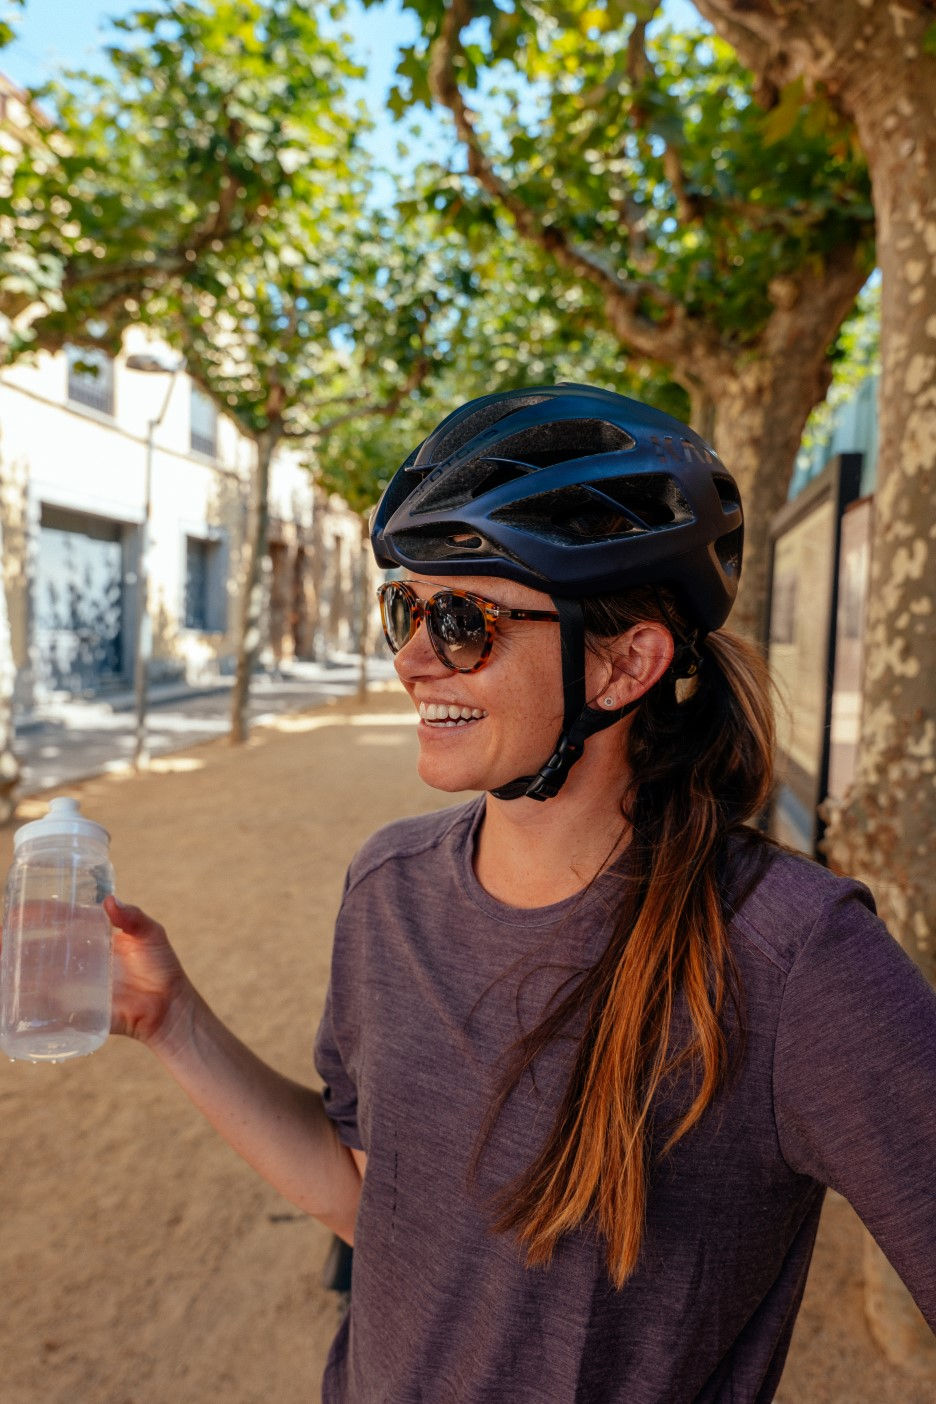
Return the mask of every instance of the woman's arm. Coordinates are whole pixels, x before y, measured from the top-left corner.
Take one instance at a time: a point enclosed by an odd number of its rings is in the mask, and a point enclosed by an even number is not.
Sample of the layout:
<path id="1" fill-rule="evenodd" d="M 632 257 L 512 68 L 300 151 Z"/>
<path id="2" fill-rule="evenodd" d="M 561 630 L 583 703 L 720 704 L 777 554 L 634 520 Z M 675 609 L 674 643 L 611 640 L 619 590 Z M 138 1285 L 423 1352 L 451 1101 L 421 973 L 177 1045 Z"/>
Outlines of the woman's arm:
<path id="1" fill-rule="evenodd" d="M 936 1158 L 936 995 L 917 967 L 862 901 L 848 893 L 817 911 L 815 925 L 787 977 L 775 1050 L 774 1103 L 780 1147 L 790 1168 L 829 1185 L 848 1198 L 913 1295 L 931 1328 L 936 1332 L 936 1196 L 932 1183 Z"/>
<path id="2" fill-rule="evenodd" d="M 285 1197 L 351 1243 L 361 1188 L 365 1157 L 344 1147 L 326 1113 L 321 1095 L 277 1073 L 242 1044 L 210 1009 L 183 972 L 161 926 L 137 908 L 107 898 L 106 909 L 115 929 L 114 1030 L 145 1042 L 202 1113 L 230 1145 Z"/>

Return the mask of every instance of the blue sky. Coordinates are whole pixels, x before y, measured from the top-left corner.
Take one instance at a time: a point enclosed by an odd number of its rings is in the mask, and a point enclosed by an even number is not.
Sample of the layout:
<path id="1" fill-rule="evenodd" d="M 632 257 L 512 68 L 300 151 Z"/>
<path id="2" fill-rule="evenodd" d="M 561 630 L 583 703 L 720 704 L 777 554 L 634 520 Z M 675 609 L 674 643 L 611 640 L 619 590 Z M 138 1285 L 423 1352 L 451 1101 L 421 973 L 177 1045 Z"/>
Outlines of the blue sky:
<path id="1" fill-rule="evenodd" d="M 108 35 L 107 18 L 118 17 L 140 7 L 142 0 L 26 0 L 25 11 L 10 10 L 18 39 L 0 54 L 0 68 L 21 85 L 35 85 L 63 67 L 96 67 Z M 401 5 L 393 0 L 365 11 L 357 0 L 350 0 L 347 27 L 354 34 L 360 60 L 368 65 L 369 75 L 366 91 L 376 104 L 382 102 L 389 86 L 399 47 L 413 38 L 416 26 L 413 16 L 403 12 Z M 664 0 L 665 14 L 676 24 L 698 23 L 699 16 L 688 0 Z M 0 0 L 0 13 L 8 9 Z"/>
<path id="2" fill-rule="evenodd" d="M 18 38 L 0 53 L 0 70 L 21 86 L 36 86 L 64 68 L 100 67 L 104 45 L 115 36 L 107 21 L 142 7 L 144 0 L 27 0 L 24 11 L 9 7 L 0 0 L 0 14 L 9 14 Z M 349 0 L 345 26 L 355 38 L 355 57 L 369 70 L 361 91 L 373 116 L 379 117 L 391 83 L 399 49 L 416 38 L 416 18 L 404 10 L 398 0 L 385 0 L 381 5 L 365 10 L 359 0 Z M 378 161 L 394 170 L 401 167 L 396 155 L 396 142 L 404 133 L 386 119 L 377 122 L 370 145 Z M 448 143 L 445 119 L 420 113 L 420 156 L 440 155 Z M 689 26 L 700 19 L 689 0 L 664 0 L 664 13 L 673 24 Z"/>
<path id="3" fill-rule="evenodd" d="M 122 16 L 142 6 L 143 0 L 26 0 L 25 12 L 12 11 L 12 22 L 19 38 L 0 54 L 0 68 L 21 85 L 37 84 L 61 67 L 96 66 L 108 32 L 107 18 Z M 370 11 L 351 0 L 347 25 L 357 40 L 358 54 L 372 72 L 369 88 L 381 101 L 387 89 L 399 46 L 415 33 L 415 21 L 392 0 Z"/>

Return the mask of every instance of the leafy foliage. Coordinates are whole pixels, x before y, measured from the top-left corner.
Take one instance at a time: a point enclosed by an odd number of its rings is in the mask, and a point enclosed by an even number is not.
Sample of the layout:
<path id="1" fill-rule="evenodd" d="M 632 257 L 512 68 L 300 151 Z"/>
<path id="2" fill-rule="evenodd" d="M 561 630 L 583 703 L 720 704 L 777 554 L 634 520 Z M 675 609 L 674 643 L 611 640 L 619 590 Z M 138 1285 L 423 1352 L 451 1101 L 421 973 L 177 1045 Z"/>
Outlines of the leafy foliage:
<path id="1" fill-rule="evenodd" d="M 0 205 L 0 311 L 13 325 L 12 355 L 26 347 L 55 349 L 67 340 L 118 346 L 122 328 L 138 318 L 147 298 L 174 279 L 183 282 L 205 256 L 219 253 L 233 241 L 248 241 L 270 210 L 302 182 L 342 182 L 361 121 L 345 98 L 346 79 L 357 73 L 339 40 L 324 37 L 312 7 L 300 0 L 164 0 L 114 23 L 122 42 L 109 47 L 110 74 L 71 73 L 33 93 L 37 120 L 27 145 L 5 174 Z"/>
<path id="2" fill-rule="evenodd" d="M 723 41 L 707 32 L 679 33 L 669 27 L 647 32 L 658 5 L 597 0 L 529 4 L 476 0 L 454 60 L 461 91 L 482 93 L 483 140 L 510 192 L 547 231 L 560 225 L 623 279 L 642 283 L 644 313 L 659 319 L 666 300 L 675 299 L 691 316 L 707 320 L 737 349 L 754 343 L 771 315 L 771 281 L 823 260 L 842 243 L 865 243 L 871 267 L 872 210 L 866 169 L 848 128 L 836 121 L 824 100 L 807 101 L 803 87 L 792 85 L 767 114 L 755 103 L 750 76 Z M 422 37 L 400 63 L 395 99 L 399 108 L 427 100 L 424 76 L 446 15 L 443 0 L 408 0 L 422 24 Z M 477 202 L 453 203 L 453 218 L 465 232 L 470 218 L 482 218 Z"/>
<path id="3" fill-rule="evenodd" d="M 4 47 L 13 41 L 15 37 L 15 30 L 13 26 L 13 8 L 23 8 L 24 0 L 6 0 L 5 12 L 0 11 L 0 48 Z"/>
<path id="4" fill-rule="evenodd" d="M 686 397 L 666 370 L 642 358 L 629 358 L 612 335 L 595 325 L 598 312 L 593 291 L 557 280 L 547 257 L 524 242 L 497 216 L 480 226 L 472 220 L 465 240 L 453 226 L 450 203 L 443 202 L 441 215 L 432 208 L 431 196 L 446 186 L 438 171 L 423 170 L 421 184 L 400 202 L 399 217 L 404 220 L 398 242 L 406 242 L 429 282 L 436 312 L 426 348 L 433 359 L 432 373 L 389 414 L 344 422 L 315 444 L 317 474 L 323 486 L 342 495 L 360 512 L 372 506 L 403 459 L 451 409 L 471 398 L 524 385 L 570 380 L 601 384 L 650 401 L 684 418 L 688 412 Z M 403 371 L 391 361 L 378 368 L 391 379 L 382 390 L 384 396 Z M 362 364 L 368 383 L 379 360 L 376 350 Z M 486 237 L 472 238 L 481 226 Z"/>

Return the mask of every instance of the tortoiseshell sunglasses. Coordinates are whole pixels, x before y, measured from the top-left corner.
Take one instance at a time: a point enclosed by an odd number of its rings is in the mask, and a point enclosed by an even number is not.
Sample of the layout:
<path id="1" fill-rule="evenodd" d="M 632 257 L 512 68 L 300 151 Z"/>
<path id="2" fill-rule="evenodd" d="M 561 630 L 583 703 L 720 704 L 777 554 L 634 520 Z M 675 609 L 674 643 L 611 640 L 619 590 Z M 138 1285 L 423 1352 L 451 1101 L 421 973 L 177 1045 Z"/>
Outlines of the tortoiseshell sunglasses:
<path id="1" fill-rule="evenodd" d="M 493 646 L 498 620 L 505 618 L 536 622 L 556 622 L 560 618 L 557 612 L 507 608 L 472 593 L 451 589 L 441 589 L 427 599 L 421 599 L 409 584 L 391 580 L 377 589 L 384 633 L 391 651 L 395 654 L 413 637 L 421 622 L 425 621 L 429 640 L 436 655 L 445 666 L 458 672 L 476 672 L 488 663 Z"/>

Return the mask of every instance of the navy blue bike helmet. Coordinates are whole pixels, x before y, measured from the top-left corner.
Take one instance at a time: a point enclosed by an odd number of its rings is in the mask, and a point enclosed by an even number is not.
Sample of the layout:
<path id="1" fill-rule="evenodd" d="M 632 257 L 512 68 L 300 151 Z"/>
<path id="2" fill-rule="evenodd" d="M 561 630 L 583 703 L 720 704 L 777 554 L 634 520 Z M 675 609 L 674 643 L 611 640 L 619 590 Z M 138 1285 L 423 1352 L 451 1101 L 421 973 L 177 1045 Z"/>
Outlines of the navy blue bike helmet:
<path id="1" fill-rule="evenodd" d="M 390 481 L 373 516 L 371 535 L 377 563 L 385 569 L 402 567 L 416 574 L 502 576 L 550 594 L 560 615 L 565 701 L 564 726 L 554 753 L 535 777 L 522 777 L 494 793 L 501 797 L 548 798 L 558 790 L 590 734 L 620 719 L 632 706 L 601 714 L 585 704 L 582 599 L 648 585 L 671 586 L 695 631 L 687 639 L 674 630 L 677 651 L 674 672 L 695 672 L 699 640 L 725 621 L 737 593 L 743 544 L 743 519 L 738 487 L 709 445 L 690 428 L 665 413 L 615 393 L 586 385 L 562 383 L 483 396 L 455 410 L 416 448 Z"/>

